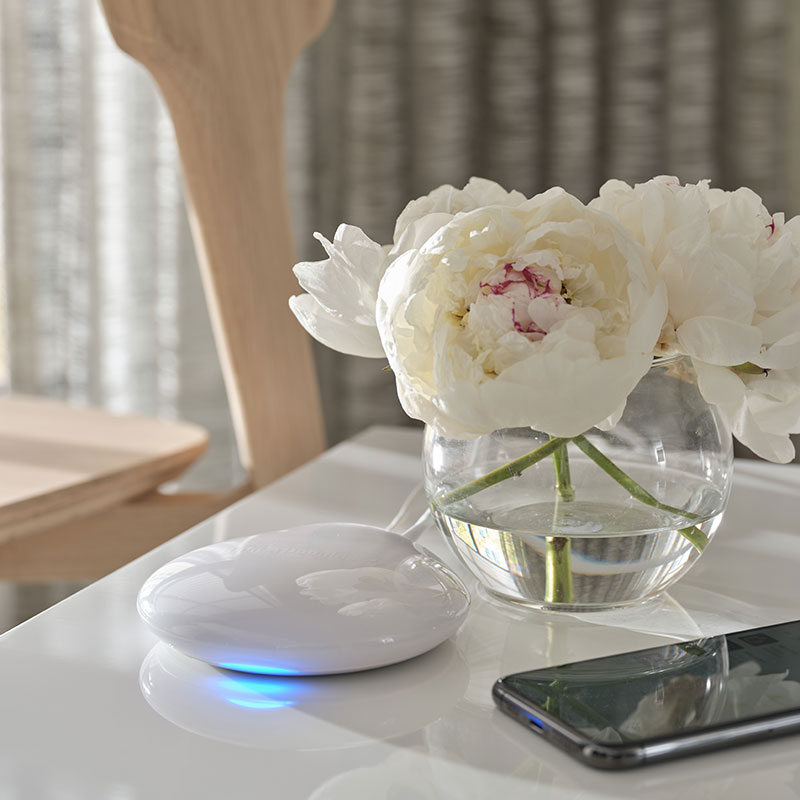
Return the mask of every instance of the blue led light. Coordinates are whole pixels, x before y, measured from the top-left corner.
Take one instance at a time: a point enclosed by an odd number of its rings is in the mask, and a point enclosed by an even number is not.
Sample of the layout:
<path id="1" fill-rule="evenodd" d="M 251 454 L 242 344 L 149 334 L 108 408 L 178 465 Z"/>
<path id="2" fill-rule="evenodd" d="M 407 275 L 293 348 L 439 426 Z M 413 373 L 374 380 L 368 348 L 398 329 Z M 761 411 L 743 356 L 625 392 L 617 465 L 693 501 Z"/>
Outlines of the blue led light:
<path id="1" fill-rule="evenodd" d="M 216 665 L 229 670 L 245 673 L 268 675 L 298 675 L 302 673 L 297 671 L 280 667 L 227 663 L 221 663 Z"/>
<path id="2" fill-rule="evenodd" d="M 217 688 L 224 691 L 234 691 L 252 695 L 276 697 L 289 695 L 294 696 L 299 692 L 296 682 L 285 681 L 279 678 L 272 680 L 258 676 L 249 676 L 243 675 L 242 677 L 228 678 L 214 682 Z"/>
<path id="3" fill-rule="evenodd" d="M 263 700 L 255 700 L 228 697 L 224 698 L 230 703 L 237 706 L 254 709 L 264 710 L 281 708 L 294 705 L 294 701 L 278 701 L 265 699 Z"/>
<path id="4" fill-rule="evenodd" d="M 239 676 L 226 678 L 214 681 L 214 688 L 220 697 L 230 704 L 246 708 L 265 710 L 282 708 L 295 705 L 299 689 L 295 681 L 278 678 L 272 680 L 256 675 L 243 673 Z"/>

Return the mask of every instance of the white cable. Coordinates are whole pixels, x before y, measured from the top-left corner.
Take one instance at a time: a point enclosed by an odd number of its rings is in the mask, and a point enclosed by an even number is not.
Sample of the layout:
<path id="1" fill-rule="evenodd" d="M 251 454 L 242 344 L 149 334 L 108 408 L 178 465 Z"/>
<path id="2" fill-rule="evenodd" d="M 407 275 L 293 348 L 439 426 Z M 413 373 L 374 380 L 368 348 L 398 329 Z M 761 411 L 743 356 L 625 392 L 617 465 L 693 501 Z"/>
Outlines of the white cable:
<path id="1" fill-rule="evenodd" d="M 425 493 L 423 485 L 419 483 L 409 494 L 403 502 L 399 510 L 387 526 L 387 530 L 398 533 L 411 541 L 415 541 L 427 527 L 430 521 L 431 513 L 427 506 L 421 515 L 408 527 L 404 521 L 413 507 Z"/>

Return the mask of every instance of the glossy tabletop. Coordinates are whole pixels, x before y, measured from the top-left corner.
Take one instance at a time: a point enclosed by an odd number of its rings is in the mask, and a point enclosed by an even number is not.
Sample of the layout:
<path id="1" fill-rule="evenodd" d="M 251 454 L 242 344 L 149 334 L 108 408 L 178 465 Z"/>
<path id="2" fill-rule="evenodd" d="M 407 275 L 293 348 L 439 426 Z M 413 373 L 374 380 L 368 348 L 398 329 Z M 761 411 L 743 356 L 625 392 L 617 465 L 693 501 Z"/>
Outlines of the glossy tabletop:
<path id="1" fill-rule="evenodd" d="M 635 609 L 568 615 L 527 611 L 495 604 L 473 588 L 473 606 L 460 632 L 430 653 L 399 665 L 353 675 L 319 678 L 253 677 L 214 669 L 160 646 L 137 617 L 134 599 L 148 574 L 182 552 L 223 539 L 325 520 L 385 525 L 420 478 L 420 433 L 412 430 L 375 427 L 0 637 L 0 800 L 150 800 L 188 798 L 311 798 L 318 800 L 541 798 L 596 800 L 600 798 L 770 798 L 800 798 L 800 737 L 795 736 L 614 775 L 587 769 L 495 710 L 489 693 L 496 678 L 515 671 L 793 619 L 800 616 L 800 467 L 739 461 L 729 511 L 708 552 L 666 598 Z M 464 575 L 445 541 L 431 528 L 420 541 Z"/>

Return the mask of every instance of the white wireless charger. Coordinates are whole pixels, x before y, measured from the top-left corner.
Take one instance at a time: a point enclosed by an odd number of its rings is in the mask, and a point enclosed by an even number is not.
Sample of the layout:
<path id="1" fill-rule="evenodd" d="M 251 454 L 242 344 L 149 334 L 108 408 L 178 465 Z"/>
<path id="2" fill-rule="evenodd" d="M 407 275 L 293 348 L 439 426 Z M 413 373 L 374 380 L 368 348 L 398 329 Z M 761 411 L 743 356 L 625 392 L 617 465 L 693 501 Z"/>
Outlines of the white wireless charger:
<path id="1" fill-rule="evenodd" d="M 141 618 L 160 639 L 187 655 L 216 666 L 244 672 L 279 675 L 317 675 L 359 671 L 400 662 L 426 652 L 446 640 L 458 629 L 469 607 L 469 594 L 463 583 L 431 553 L 413 544 L 429 520 L 427 512 L 404 534 L 366 525 L 343 523 L 314 524 L 214 543 L 176 558 L 157 570 L 142 586 L 136 603 Z"/>

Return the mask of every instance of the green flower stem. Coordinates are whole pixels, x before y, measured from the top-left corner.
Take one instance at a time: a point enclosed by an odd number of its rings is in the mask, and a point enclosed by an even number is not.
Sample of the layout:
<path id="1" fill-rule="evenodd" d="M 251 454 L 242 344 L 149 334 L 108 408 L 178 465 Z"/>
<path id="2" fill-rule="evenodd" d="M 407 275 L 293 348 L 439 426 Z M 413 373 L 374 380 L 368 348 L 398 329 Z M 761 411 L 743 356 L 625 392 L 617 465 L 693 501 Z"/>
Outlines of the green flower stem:
<path id="1" fill-rule="evenodd" d="M 745 362 L 731 367 L 730 368 L 731 370 L 742 374 L 763 375 L 769 371 L 751 362 Z"/>
<path id="2" fill-rule="evenodd" d="M 614 480 L 626 489 L 632 497 L 649 506 L 692 520 L 700 520 L 700 516 L 690 512 L 670 506 L 657 500 L 584 437 L 580 435 L 572 440 L 580 450 L 598 465 Z M 695 525 L 678 530 L 698 551 L 702 552 L 708 543 L 708 537 Z"/>
<path id="3" fill-rule="evenodd" d="M 687 511 L 670 506 L 659 501 L 649 493 L 592 444 L 581 434 L 573 440 L 578 447 L 613 479 L 627 490 L 631 496 L 643 503 L 667 512 L 691 519 L 700 520 L 700 516 Z"/>
<path id="4" fill-rule="evenodd" d="M 699 552 L 701 554 L 709 542 L 708 536 L 696 526 L 690 526 L 690 527 L 679 529 L 678 531 Z"/>
<path id="5" fill-rule="evenodd" d="M 443 495 L 436 500 L 439 505 L 445 506 L 468 497 L 480 491 L 507 479 L 519 476 L 523 470 L 535 464 L 559 450 L 570 439 L 566 438 L 551 438 L 551 440 L 540 447 L 524 455 L 489 473 Z"/>
<path id="6" fill-rule="evenodd" d="M 569 539 L 565 537 L 550 536 L 546 538 L 545 563 L 545 601 L 549 603 L 573 603 L 574 595 L 571 564 L 571 545 Z M 567 444 L 566 442 L 552 453 L 556 476 L 556 500 L 553 519 L 553 529 L 557 527 L 561 503 L 571 502 L 576 494 L 571 482 Z"/>
<path id="7" fill-rule="evenodd" d="M 571 502 L 575 497 L 575 491 L 571 481 L 569 458 L 566 445 L 556 450 L 553 454 L 556 476 L 556 488 L 559 498 L 565 502 Z"/>

